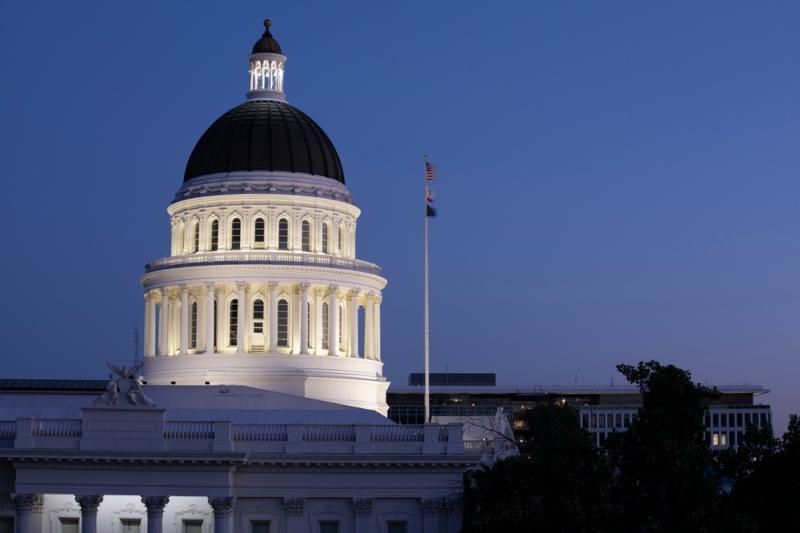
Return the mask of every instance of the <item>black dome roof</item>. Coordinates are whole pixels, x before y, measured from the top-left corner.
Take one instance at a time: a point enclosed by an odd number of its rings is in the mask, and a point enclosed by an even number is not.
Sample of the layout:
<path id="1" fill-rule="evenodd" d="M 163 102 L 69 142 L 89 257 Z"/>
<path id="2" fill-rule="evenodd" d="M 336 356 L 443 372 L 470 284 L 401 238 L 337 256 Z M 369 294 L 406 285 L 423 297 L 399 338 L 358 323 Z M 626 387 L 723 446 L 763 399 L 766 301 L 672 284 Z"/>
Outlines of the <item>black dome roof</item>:
<path id="1" fill-rule="evenodd" d="M 270 100 L 249 100 L 225 113 L 208 128 L 197 143 L 188 161 L 184 177 L 184 182 L 196 177 L 223 172 L 248 171 L 280 171 L 311 174 L 331 178 L 344 184 L 344 174 L 339 157 L 331 141 L 325 133 L 313 120 L 300 110 L 282 101 Z"/>

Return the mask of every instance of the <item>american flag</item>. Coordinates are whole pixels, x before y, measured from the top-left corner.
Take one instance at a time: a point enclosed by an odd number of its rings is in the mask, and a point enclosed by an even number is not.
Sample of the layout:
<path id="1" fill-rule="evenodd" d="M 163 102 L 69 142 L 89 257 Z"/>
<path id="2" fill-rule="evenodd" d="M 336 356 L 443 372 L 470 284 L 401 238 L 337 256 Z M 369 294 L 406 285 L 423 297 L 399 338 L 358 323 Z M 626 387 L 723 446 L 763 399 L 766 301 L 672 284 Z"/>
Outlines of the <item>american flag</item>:
<path id="1" fill-rule="evenodd" d="M 435 180 L 438 169 L 436 166 L 426 161 L 425 166 L 426 180 L 429 181 Z"/>

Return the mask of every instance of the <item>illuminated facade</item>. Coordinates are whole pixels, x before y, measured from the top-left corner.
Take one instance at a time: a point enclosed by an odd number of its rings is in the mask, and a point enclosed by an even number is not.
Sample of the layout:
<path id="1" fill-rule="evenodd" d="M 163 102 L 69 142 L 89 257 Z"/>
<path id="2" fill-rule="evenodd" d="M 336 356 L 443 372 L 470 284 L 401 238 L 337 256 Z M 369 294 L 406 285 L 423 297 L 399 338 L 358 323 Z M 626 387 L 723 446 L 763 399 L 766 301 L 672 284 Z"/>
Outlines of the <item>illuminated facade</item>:
<path id="1" fill-rule="evenodd" d="M 463 471 L 476 465 L 477 457 L 464 451 L 462 424 L 398 425 L 389 420 L 381 358 L 381 292 L 386 284 L 378 266 L 356 257 L 356 223 L 360 213 L 346 187 L 342 166 L 332 142 L 316 123 L 284 99 L 285 58 L 268 25 L 250 54 L 248 100 L 219 117 L 200 138 L 188 161 L 183 183 L 168 209 L 172 237 L 170 256 L 150 261 L 143 276 L 145 323 L 142 371 L 111 365 L 110 381 L 0 380 L 0 533 L 212 533 L 456 533 L 461 527 L 460 488 Z"/>

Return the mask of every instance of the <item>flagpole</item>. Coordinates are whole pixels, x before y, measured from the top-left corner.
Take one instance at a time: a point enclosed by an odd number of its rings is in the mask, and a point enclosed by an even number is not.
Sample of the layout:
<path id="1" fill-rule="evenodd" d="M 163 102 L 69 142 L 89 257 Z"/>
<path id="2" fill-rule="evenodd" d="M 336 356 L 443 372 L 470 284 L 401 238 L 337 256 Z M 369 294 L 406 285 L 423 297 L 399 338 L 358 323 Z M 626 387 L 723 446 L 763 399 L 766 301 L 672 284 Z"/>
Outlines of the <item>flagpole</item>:
<path id="1" fill-rule="evenodd" d="M 429 244 L 428 233 L 429 220 L 428 211 L 428 205 L 429 191 L 427 167 L 428 163 L 427 156 L 425 156 L 426 170 L 424 181 L 424 253 L 424 423 L 430 423 L 430 372 L 429 365 L 430 361 L 429 328 L 429 282 L 428 249 Z"/>

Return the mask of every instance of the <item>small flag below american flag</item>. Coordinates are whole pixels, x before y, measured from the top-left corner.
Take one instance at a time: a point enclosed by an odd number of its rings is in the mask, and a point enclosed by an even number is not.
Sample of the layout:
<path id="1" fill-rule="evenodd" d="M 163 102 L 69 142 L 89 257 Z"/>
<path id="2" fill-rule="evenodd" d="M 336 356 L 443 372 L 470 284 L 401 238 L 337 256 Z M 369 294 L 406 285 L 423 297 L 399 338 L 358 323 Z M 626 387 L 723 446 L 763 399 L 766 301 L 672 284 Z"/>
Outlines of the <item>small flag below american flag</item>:
<path id="1" fill-rule="evenodd" d="M 430 187 L 427 188 L 426 203 L 426 216 L 431 217 L 436 217 L 436 210 L 432 204 L 435 199 L 434 193 Z"/>

